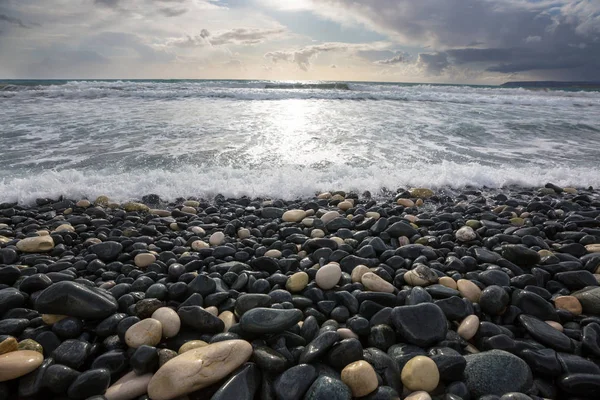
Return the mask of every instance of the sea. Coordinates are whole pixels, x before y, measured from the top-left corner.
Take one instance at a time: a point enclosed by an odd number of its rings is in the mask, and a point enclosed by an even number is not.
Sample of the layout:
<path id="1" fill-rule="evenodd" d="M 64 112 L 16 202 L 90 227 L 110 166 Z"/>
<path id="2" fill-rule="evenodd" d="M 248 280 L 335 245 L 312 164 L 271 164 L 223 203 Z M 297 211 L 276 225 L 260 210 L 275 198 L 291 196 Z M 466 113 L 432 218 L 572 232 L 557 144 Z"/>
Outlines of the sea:
<path id="1" fill-rule="evenodd" d="M 449 85 L 353 82 L 323 82 L 208 80 L 55 80 L 51 81 L 0 81 L 0 202 L 30 203 L 41 197 L 93 198 L 102 194 L 116 201 L 135 200 L 147 194 L 156 194 L 166 201 L 182 197 L 210 198 L 215 195 L 289 199 L 304 198 L 324 190 L 370 191 L 374 196 L 407 187 L 449 188 L 500 188 L 513 185 L 536 187 L 549 183 L 577 187 L 600 186 L 600 91 L 589 90 Z"/>

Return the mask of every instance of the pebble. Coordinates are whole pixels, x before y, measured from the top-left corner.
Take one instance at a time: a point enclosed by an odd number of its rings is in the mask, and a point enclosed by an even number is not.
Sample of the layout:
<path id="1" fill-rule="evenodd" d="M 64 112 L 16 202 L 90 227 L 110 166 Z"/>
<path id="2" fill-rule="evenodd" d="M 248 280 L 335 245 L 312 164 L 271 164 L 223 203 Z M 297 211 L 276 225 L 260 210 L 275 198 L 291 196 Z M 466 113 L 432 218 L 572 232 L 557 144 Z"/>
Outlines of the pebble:
<path id="1" fill-rule="evenodd" d="M 35 308 L 38 312 L 46 314 L 57 314 L 64 315 L 86 319 L 103 319 L 115 313 L 118 308 L 117 302 L 112 295 L 105 291 L 70 281 L 62 281 L 53 284 L 41 292 L 35 301 Z"/>
<path id="2" fill-rule="evenodd" d="M 315 281 L 316 283 L 321 289 L 326 290 L 333 289 L 339 281 L 341 277 L 342 272 L 340 266 L 334 263 L 330 263 L 325 265 L 318 269 L 316 274 Z"/>
<path id="3" fill-rule="evenodd" d="M 123 376 L 109 387 L 104 395 L 107 400 L 131 400 L 143 395 L 146 394 L 147 388 L 153 374 L 149 373 L 138 376 L 132 371 Z"/>
<path id="4" fill-rule="evenodd" d="M 286 284 L 286 289 L 291 292 L 294 293 L 300 292 L 305 289 L 309 281 L 309 275 L 305 272 L 301 271 L 293 274 L 287 279 Z"/>
<path id="5" fill-rule="evenodd" d="M 436 363 L 428 357 L 424 356 L 418 356 L 409 360 L 402 369 L 401 374 L 401 379 L 404 386 L 411 391 L 420 391 L 431 392 L 437 387 L 440 379 L 440 375 Z"/>
<path id="6" fill-rule="evenodd" d="M 199 251 L 203 249 L 208 248 L 211 246 L 205 242 L 201 240 L 196 240 L 192 242 L 190 246 L 194 251 Z"/>
<path id="7" fill-rule="evenodd" d="M 368 395 L 377 389 L 378 385 L 378 381 L 376 373 L 371 364 L 365 361 L 357 361 L 345 366 L 341 372 L 341 380 L 350 388 L 353 397 L 360 397 Z"/>
<path id="8" fill-rule="evenodd" d="M 526 392 L 531 388 L 532 382 L 532 372 L 528 365 L 521 358 L 502 350 L 492 350 L 465 356 L 466 366 L 464 373 L 465 378 L 465 382 L 472 396 L 476 398 L 486 395 L 493 395 L 500 396 L 506 393 L 513 392 Z M 502 380 L 497 378 L 502 376 Z"/>
<path id="9" fill-rule="evenodd" d="M 19 251 L 27 253 L 38 253 L 47 252 L 53 249 L 55 245 L 52 237 L 47 235 L 43 236 L 31 237 L 20 240 L 16 244 L 16 246 Z"/>
<path id="10" fill-rule="evenodd" d="M 371 272 L 366 272 L 368 273 L 363 274 L 361 278 L 362 283 L 366 289 L 375 292 L 379 292 L 392 293 L 396 290 L 393 285 L 377 275 Z"/>
<path id="11" fill-rule="evenodd" d="M 580 302 L 576 297 L 572 296 L 559 296 L 554 299 L 554 303 L 556 308 L 568 311 L 574 315 L 581 315 L 583 311 L 582 306 Z"/>
<path id="12" fill-rule="evenodd" d="M 162 327 L 162 336 L 166 338 L 174 337 L 179 333 L 181 325 L 181 321 L 177 313 L 172 309 L 168 307 L 163 307 L 156 309 L 152 314 L 151 318 L 160 322 Z"/>
<path id="13" fill-rule="evenodd" d="M 469 300 L 473 303 L 477 303 L 481 295 L 481 289 L 471 281 L 464 279 L 459 279 L 457 282 L 457 288 L 461 295 L 465 298 Z"/>
<path id="14" fill-rule="evenodd" d="M 0 342 L 0 355 L 15 351 L 18 349 L 18 344 L 17 340 L 13 337 L 9 336 Z"/>
<path id="15" fill-rule="evenodd" d="M 190 350 L 172 359 L 159 368 L 148 384 L 147 393 L 152 400 L 170 400 L 216 383 L 227 376 L 249 359 L 252 353 L 252 347 L 248 342 L 241 340 L 229 340 Z"/>
<path id="16" fill-rule="evenodd" d="M 352 282 L 361 282 L 362 280 L 362 276 L 367 273 L 371 271 L 370 270 L 369 268 L 363 265 L 358 265 L 352 270 L 351 277 Z"/>
<path id="17" fill-rule="evenodd" d="M 156 256 L 150 253 L 142 253 L 137 255 L 136 255 L 134 259 L 135 265 L 141 268 L 145 268 L 156 261 Z"/>
<path id="18" fill-rule="evenodd" d="M 218 246 L 224 243 L 225 239 L 225 237 L 224 233 L 219 231 L 212 234 L 209 239 L 209 244 L 212 246 Z"/>
<path id="19" fill-rule="evenodd" d="M 182 354 L 193 349 L 204 347 L 208 345 L 209 344 L 204 341 L 200 340 L 190 340 L 182 345 L 179 349 L 177 354 Z"/>
<path id="20" fill-rule="evenodd" d="M 301 311 L 296 309 L 279 309 L 258 307 L 245 312 L 240 319 L 240 326 L 242 330 L 249 333 L 270 334 L 280 333 L 292 327 L 302 320 L 303 315 Z"/>
<path id="21" fill-rule="evenodd" d="M 457 284 L 455 280 L 451 278 L 446 276 L 447 277 L 443 277 L 439 278 L 438 283 L 442 285 L 452 289 L 457 290 L 458 288 Z"/>
<path id="22" fill-rule="evenodd" d="M 305 210 L 295 209 L 293 210 L 289 210 L 283 213 L 282 218 L 283 221 L 288 222 L 300 222 L 307 216 Z"/>
<path id="23" fill-rule="evenodd" d="M 447 324 L 445 315 L 437 305 L 430 303 L 424 303 L 416 305 L 395 307 L 391 313 L 391 320 L 397 331 L 407 342 L 422 347 L 428 347 L 444 339 L 447 332 Z"/>
<path id="24" fill-rule="evenodd" d="M 477 239 L 477 235 L 473 229 L 469 226 L 464 226 L 457 230 L 455 234 L 457 240 L 461 242 L 469 242 Z"/>
<path id="25" fill-rule="evenodd" d="M 44 359 L 43 355 L 36 351 L 24 350 L 16 350 L 18 351 L 13 351 L 0 355 L 0 383 L 21 377 L 33 371 L 41 365 Z"/>
<path id="26" fill-rule="evenodd" d="M 137 348 L 143 345 L 155 346 L 161 341 L 163 329 L 160 321 L 152 318 L 147 318 L 131 326 L 125 333 L 125 341 L 127 345 L 132 348 Z"/>
<path id="27" fill-rule="evenodd" d="M 457 333 L 465 340 L 469 340 L 475 336 L 479 327 L 479 318 L 475 315 L 470 315 L 463 320 L 457 329 Z"/>

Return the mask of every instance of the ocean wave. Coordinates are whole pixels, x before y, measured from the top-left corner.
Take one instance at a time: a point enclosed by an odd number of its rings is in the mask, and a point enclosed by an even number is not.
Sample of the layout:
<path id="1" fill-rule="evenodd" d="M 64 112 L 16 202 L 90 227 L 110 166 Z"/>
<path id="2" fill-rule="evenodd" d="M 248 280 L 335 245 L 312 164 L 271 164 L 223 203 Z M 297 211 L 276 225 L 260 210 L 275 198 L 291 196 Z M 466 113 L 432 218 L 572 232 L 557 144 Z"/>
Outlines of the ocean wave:
<path id="1" fill-rule="evenodd" d="M 498 104 L 502 105 L 545 106 L 600 107 L 600 92 L 534 91 L 518 88 L 477 87 L 473 86 L 427 85 L 377 84 L 335 82 L 327 83 L 313 83 L 253 81 L 69 81 L 63 84 L 39 85 L 6 85 L 0 92 L 0 99 L 24 100 L 45 98 L 50 99 L 79 100 L 83 99 L 130 98 L 172 100 L 195 98 L 213 98 L 237 100 L 285 100 L 290 99 L 323 100 L 440 102 L 467 104 Z"/>
<path id="2" fill-rule="evenodd" d="M 579 187 L 600 186 L 600 175 L 592 168 L 556 168 L 530 167 L 524 168 L 483 166 L 477 163 L 459 164 L 451 161 L 437 164 L 419 164 L 391 169 L 378 167 L 358 168 L 345 165 L 333 165 L 319 169 L 288 166 L 277 168 L 259 168 L 255 169 L 195 167 L 189 166 L 173 171 L 157 169 L 140 169 L 124 173 L 111 170 L 87 171 L 67 169 L 63 170 L 47 170 L 24 177 L 6 177 L 0 181 L 0 200 L 28 204 L 41 197 L 57 198 L 63 196 L 76 199 L 86 197 L 92 199 L 100 195 L 106 195 L 116 201 L 139 199 L 144 195 L 152 193 L 157 194 L 164 200 L 194 196 L 209 199 L 218 194 L 230 197 L 248 196 L 253 197 L 292 199 L 312 197 L 317 192 L 328 190 L 341 190 L 361 192 L 367 190 L 376 195 L 382 191 L 417 186 L 458 189 L 466 187 L 499 188 L 515 185 L 526 187 L 539 187 L 550 181 L 558 185 Z"/>

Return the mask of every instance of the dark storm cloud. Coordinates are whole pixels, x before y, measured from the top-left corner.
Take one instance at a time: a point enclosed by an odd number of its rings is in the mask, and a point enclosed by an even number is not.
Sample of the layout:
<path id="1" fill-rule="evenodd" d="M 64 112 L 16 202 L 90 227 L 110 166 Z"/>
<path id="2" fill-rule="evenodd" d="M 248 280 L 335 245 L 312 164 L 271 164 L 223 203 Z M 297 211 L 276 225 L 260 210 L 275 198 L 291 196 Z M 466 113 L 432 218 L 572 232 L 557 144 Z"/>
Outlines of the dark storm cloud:
<path id="1" fill-rule="evenodd" d="M 17 18 L 11 17 L 5 14 L 0 14 L 0 21 L 3 21 L 12 24 L 16 25 L 22 28 L 29 28 L 29 26 L 25 24 L 22 20 Z"/>
<path id="2" fill-rule="evenodd" d="M 120 4 L 120 0 L 94 0 L 94 2 L 95 4 L 109 7 L 115 7 Z"/>
<path id="3" fill-rule="evenodd" d="M 416 62 L 425 71 L 436 76 L 452 65 L 475 67 L 492 72 L 507 73 L 537 71 L 542 75 L 563 76 L 568 79 L 600 79 L 600 0 L 498 0 L 494 1 L 482 0 L 389 0 L 367 1 L 345 0 L 319 0 L 314 9 L 333 19 L 358 21 L 371 29 L 384 33 L 403 43 L 411 45 L 431 46 L 433 51 L 420 54 Z M 327 10 L 345 10 L 338 15 Z"/>

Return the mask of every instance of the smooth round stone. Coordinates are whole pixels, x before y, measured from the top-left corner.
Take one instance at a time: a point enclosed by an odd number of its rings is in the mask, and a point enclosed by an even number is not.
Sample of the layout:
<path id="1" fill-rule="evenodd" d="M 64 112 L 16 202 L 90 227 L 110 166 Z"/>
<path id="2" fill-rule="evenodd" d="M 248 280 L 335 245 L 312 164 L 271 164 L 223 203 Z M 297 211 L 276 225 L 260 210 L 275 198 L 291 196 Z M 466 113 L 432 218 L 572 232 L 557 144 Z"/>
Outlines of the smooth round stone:
<path id="1" fill-rule="evenodd" d="M 137 254 L 134 259 L 134 262 L 136 266 L 141 268 L 145 268 L 156 261 L 156 257 L 154 254 L 148 253 L 140 253 L 142 254 Z"/>
<path id="2" fill-rule="evenodd" d="M 457 290 L 457 284 L 455 280 L 450 277 L 446 277 L 448 276 L 439 278 L 438 283 L 442 285 L 452 289 Z"/>
<path id="3" fill-rule="evenodd" d="M 504 312 L 510 301 L 508 293 L 501 287 L 496 285 L 490 285 L 483 290 L 479 298 L 479 303 L 482 310 L 486 313 L 490 315 L 500 315 Z"/>
<path id="4" fill-rule="evenodd" d="M 435 194 L 434 193 L 431 189 L 425 188 L 413 188 L 409 189 L 409 191 L 410 195 L 414 198 L 427 198 L 431 197 Z"/>
<path id="5" fill-rule="evenodd" d="M 198 348 L 204 347 L 208 345 L 209 344 L 204 341 L 200 340 L 192 340 L 185 343 L 179 348 L 178 353 L 178 354 L 182 354 L 188 351 Z"/>
<path id="6" fill-rule="evenodd" d="M 251 233 L 249 229 L 245 228 L 240 228 L 237 232 L 238 238 L 241 239 L 245 239 L 250 237 L 251 235 Z"/>
<path id="7" fill-rule="evenodd" d="M 201 240 L 196 240 L 192 242 L 190 247 L 195 251 L 199 251 L 203 249 L 211 247 L 207 243 Z"/>
<path id="8" fill-rule="evenodd" d="M 224 327 L 224 332 L 228 332 L 229 330 L 237 321 L 234 313 L 230 311 L 225 311 L 218 315 L 219 319 L 223 321 L 225 328 Z"/>
<path id="9" fill-rule="evenodd" d="M 545 322 L 553 328 L 561 332 L 563 332 L 564 328 L 561 324 L 555 321 L 543 321 Z"/>
<path id="10" fill-rule="evenodd" d="M 403 278 L 406 283 L 411 286 L 420 286 L 422 287 L 437 283 L 439 279 L 437 275 L 428 267 L 424 265 L 418 265 L 413 269 L 405 273 Z"/>
<path id="11" fill-rule="evenodd" d="M 263 346 L 256 346 L 253 352 L 252 361 L 256 363 L 262 371 L 271 373 L 278 374 L 286 370 L 289 363 L 285 356 L 269 347 Z"/>
<path id="12" fill-rule="evenodd" d="M 283 222 L 299 222 L 303 220 L 307 215 L 306 216 L 306 211 L 298 209 L 293 209 L 295 210 L 289 210 L 283 213 L 282 218 Z"/>
<path id="13" fill-rule="evenodd" d="M 125 333 L 125 341 L 128 346 L 132 348 L 137 348 L 142 345 L 155 346 L 162 340 L 162 325 L 160 321 L 152 318 L 147 318 L 131 326 Z"/>
<path id="14" fill-rule="evenodd" d="M 302 310 L 294 309 L 283 309 L 263 308 L 259 307 L 250 310 L 244 313 L 240 319 L 240 326 L 243 331 L 250 333 L 265 334 L 280 333 L 292 327 L 302 320 L 303 316 Z"/>
<path id="15" fill-rule="evenodd" d="M 215 306 L 210 306 L 205 308 L 204 307 L 204 311 L 208 312 L 210 314 L 216 317 L 218 316 L 218 308 Z"/>
<path id="16" fill-rule="evenodd" d="M 81 284 L 69 281 L 62 281 L 53 284 L 42 291 L 35 301 L 35 309 L 39 312 L 45 314 L 55 314 L 66 315 L 90 320 L 97 319 L 103 319 L 117 312 L 118 308 L 118 304 L 115 298 L 108 292 L 104 290 L 86 286 Z"/>
<path id="17" fill-rule="evenodd" d="M 415 205 L 415 204 L 412 200 L 403 198 L 400 198 L 397 200 L 397 204 L 401 206 L 408 207 L 414 207 Z"/>
<path id="18" fill-rule="evenodd" d="M 178 353 L 172 350 L 168 349 L 160 349 L 158 350 L 159 362 L 159 367 L 161 367 L 167 362 L 178 355 Z"/>
<path id="19" fill-rule="evenodd" d="M 146 394 L 147 388 L 153 374 L 149 373 L 139 376 L 132 371 L 122 377 L 108 388 L 104 396 L 108 400 L 131 400 L 143 395 Z"/>
<path id="20" fill-rule="evenodd" d="M 264 253 L 265 258 L 266 257 L 277 258 L 281 258 L 282 254 L 280 250 L 275 249 L 271 249 Z"/>
<path id="21" fill-rule="evenodd" d="M 181 212 L 191 214 L 197 214 L 197 210 L 194 207 L 190 206 L 184 206 L 181 208 Z"/>
<path id="22" fill-rule="evenodd" d="M 249 359 L 252 353 L 252 347 L 248 342 L 241 340 L 231 340 L 211 344 L 207 346 L 191 350 L 172 359 L 162 366 L 154 375 L 148 384 L 147 393 L 152 400 L 170 400 L 211 385 L 224 378 Z"/>
<path id="23" fill-rule="evenodd" d="M 428 353 L 429 358 L 434 361 L 437 366 L 441 380 L 446 382 L 459 381 L 463 379 L 463 375 L 466 364 L 464 357 L 457 351 L 448 347 L 435 347 L 430 349 Z"/>
<path id="24" fill-rule="evenodd" d="M 392 322 L 399 334 L 405 339 L 407 343 L 414 344 L 421 347 L 428 347 L 442 340 L 446 337 L 447 329 L 447 320 L 441 308 L 434 304 L 430 303 L 422 303 L 417 305 L 396 307 L 392 310 L 391 317 Z"/>
<path id="25" fill-rule="evenodd" d="M 23 239 L 19 240 L 16 245 L 17 249 L 22 252 L 27 253 L 35 253 L 48 252 L 54 248 L 54 241 L 51 236 L 47 235 L 46 236 L 30 237 Z"/>
<path id="26" fill-rule="evenodd" d="M 586 245 L 585 247 L 588 253 L 600 253 L 600 244 L 588 244 L 590 245 Z"/>
<path id="27" fill-rule="evenodd" d="M 68 224 L 60 224 L 56 229 L 55 227 L 54 232 L 75 232 L 75 228 L 72 225 Z"/>
<path id="28" fill-rule="evenodd" d="M 297 272 L 292 275 L 287 279 L 286 284 L 286 288 L 288 291 L 293 293 L 302 291 L 307 286 L 309 279 L 309 275 L 305 272 Z"/>
<path id="29" fill-rule="evenodd" d="M 86 199 L 81 199 L 83 200 L 79 200 L 75 205 L 78 207 L 85 208 L 87 208 L 91 206 L 91 202 L 90 201 Z"/>
<path id="30" fill-rule="evenodd" d="M 358 397 L 365 396 L 377 389 L 378 385 L 378 379 L 374 368 L 368 362 L 360 360 L 352 363 L 346 366 L 341 373 L 341 380 L 350 388 L 353 397 Z"/>
<path id="31" fill-rule="evenodd" d="M 349 387 L 340 380 L 327 376 L 319 376 L 309 388 L 303 400 L 352 400 L 352 393 Z"/>
<path id="32" fill-rule="evenodd" d="M 37 342 L 32 339 L 25 339 L 18 343 L 18 350 L 25 350 L 34 351 L 39 353 L 43 355 L 43 347 Z"/>
<path id="33" fill-rule="evenodd" d="M 110 384 L 110 372 L 106 369 L 92 369 L 86 371 L 79 375 L 69 387 L 67 393 L 69 398 L 76 400 L 84 400 L 96 395 L 102 395 L 106 391 Z"/>
<path id="34" fill-rule="evenodd" d="M 0 382 L 3 382 L 18 378 L 31 372 L 38 368 L 42 363 L 44 359 L 43 355 L 36 351 L 26 350 L 16 350 L 18 351 L 13 351 L 0 355 Z"/>
<path id="35" fill-rule="evenodd" d="M 405 400 L 431 400 L 431 396 L 425 391 L 416 391 L 405 397 Z"/>
<path id="36" fill-rule="evenodd" d="M 224 383 L 219 389 L 211 398 L 211 400 L 228 400 L 232 399 L 241 400 L 254 400 L 256 392 L 257 392 L 261 384 L 261 374 L 256 364 L 252 363 L 247 363 Z"/>
<path id="37" fill-rule="evenodd" d="M 218 231 L 218 232 L 213 233 L 209 238 L 209 244 L 213 246 L 217 246 L 222 244 L 225 240 L 225 236 L 223 232 Z"/>
<path id="38" fill-rule="evenodd" d="M 339 281 L 341 277 L 342 272 L 340 266 L 337 264 L 331 263 L 326 265 L 325 265 L 318 269 L 315 278 L 315 282 L 321 289 L 326 290 L 333 289 Z"/>
<path id="39" fill-rule="evenodd" d="M 460 279 L 457 283 L 457 288 L 463 297 L 468 299 L 473 303 L 477 303 L 481 295 L 481 289 L 477 285 L 470 281 L 465 279 Z"/>
<path id="40" fill-rule="evenodd" d="M 477 239 L 477 235 L 473 229 L 469 226 L 464 226 L 457 230 L 455 234 L 456 239 L 461 242 L 468 242 Z"/>
<path id="41" fill-rule="evenodd" d="M 457 329 L 457 333 L 465 340 L 469 340 L 475 336 L 479 327 L 479 318 L 475 315 L 470 315 L 463 320 Z"/>
<path id="42" fill-rule="evenodd" d="M 221 333 L 224 329 L 224 323 L 214 314 L 218 313 L 218 310 L 209 310 L 210 307 L 204 309 L 199 306 L 186 306 L 178 308 L 178 314 L 183 324 L 190 327 L 199 332 L 204 333 Z"/>
<path id="43" fill-rule="evenodd" d="M 374 292 L 378 292 L 393 293 L 395 289 L 393 285 L 385 280 L 379 276 L 371 272 L 366 272 L 368 273 L 363 274 L 361 280 L 362 284 L 364 285 L 366 289 Z"/>
<path id="44" fill-rule="evenodd" d="M 304 350 L 300 355 L 298 359 L 298 363 L 303 364 L 308 364 L 312 362 L 318 358 L 326 352 L 334 344 L 339 341 L 339 335 L 334 331 L 326 331 L 320 334 L 307 345 Z"/>
<path id="45" fill-rule="evenodd" d="M 353 362 L 358 361 L 363 359 L 363 348 L 358 338 L 351 338 L 347 339 L 344 339 L 335 344 L 328 353 L 327 357 L 327 361 L 329 365 L 337 369 L 342 369 Z"/>
<path id="46" fill-rule="evenodd" d="M 104 262 L 108 262 L 116 260 L 123 249 L 123 247 L 120 243 L 113 241 L 104 241 L 106 242 L 101 242 L 91 245 L 88 250 L 97 255 L 100 260 Z"/>
<path id="47" fill-rule="evenodd" d="M 340 217 L 340 213 L 336 211 L 329 211 L 322 215 L 320 219 L 321 219 L 322 222 L 326 224 L 336 218 Z"/>
<path id="48" fill-rule="evenodd" d="M 168 307 L 161 307 L 152 314 L 151 318 L 156 320 L 160 322 L 162 326 L 162 336 L 166 338 L 174 337 L 179 333 L 181 325 L 181 321 L 179 315 L 172 309 Z"/>
<path id="49" fill-rule="evenodd" d="M 576 297 L 572 296 L 560 296 L 556 298 L 555 297 L 554 302 L 556 309 L 566 310 L 570 312 L 574 315 L 578 315 L 582 314 L 583 310 L 582 306 L 580 302 Z"/>
<path id="50" fill-rule="evenodd" d="M 1 342 L 0 343 L 0 355 L 4 354 L 18 350 L 18 343 L 15 337 L 9 336 Z"/>
<path id="51" fill-rule="evenodd" d="M 403 368 L 401 374 L 401 379 L 404 386 L 412 391 L 417 391 L 422 390 L 428 392 L 432 391 L 438 386 L 440 377 L 437 366 L 433 360 L 425 356 L 417 356 L 408 361 Z"/>
<path id="52" fill-rule="evenodd" d="M 351 201 L 345 200 L 339 203 L 338 204 L 338 209 L 339 207 L 342 211 L 346 211 L 349 209 L 353 207 L 353 203 Z"/>
<path id="53" fill-rule="evenodd" d="M 502 350 L 491 350 L 475 354 L 471 354 L 464 356 L 467 363 L 464 373 L 465 382 L 473 397 L 476 398 L 486 395 L 493 395 L 500 396 L 506 393 L 513 392 L 527 392 L 530 388 L 532 384 L 532 372 L 528 365 L 520 358 L 512 354 Z M 502 376 L 502 380 L 497 378 Z"/>
<path id="54" fill-rule="evenodd" d="M 564 376 L 559 379 L 557 383 L 562 390 L 570 394 L 582 396 L 589 399 L 597 399 L 600 395 L 600 376 L 596 374 L 586 373 L 577 373 Z"/>
<path id="55" fill-rule="evenodd" d="M 356 283 L 357 282 L 361 282 L 362 278 L 363 275 L 371 271 L 370 270 L 369 268 L 363 265 L 358 265 L 352 270 L 351 277 L 352 282 Z"/>
<path id="56" fill-rule="evenodd" d="M 277 377 L 274 383 L 274 387 L 275 395 L 278 400 L 300 400 L 317 377 L 318 375 L 314 366 L 306 364 L 301 364 L 290 368 Z"/>
<path id="57" fill-rule="evenodd" d="M 311 238 L 323 238 L 325 237 L 325 233 L 323 230 L 319 229 L 313 229 L 311 232 Z"/>

